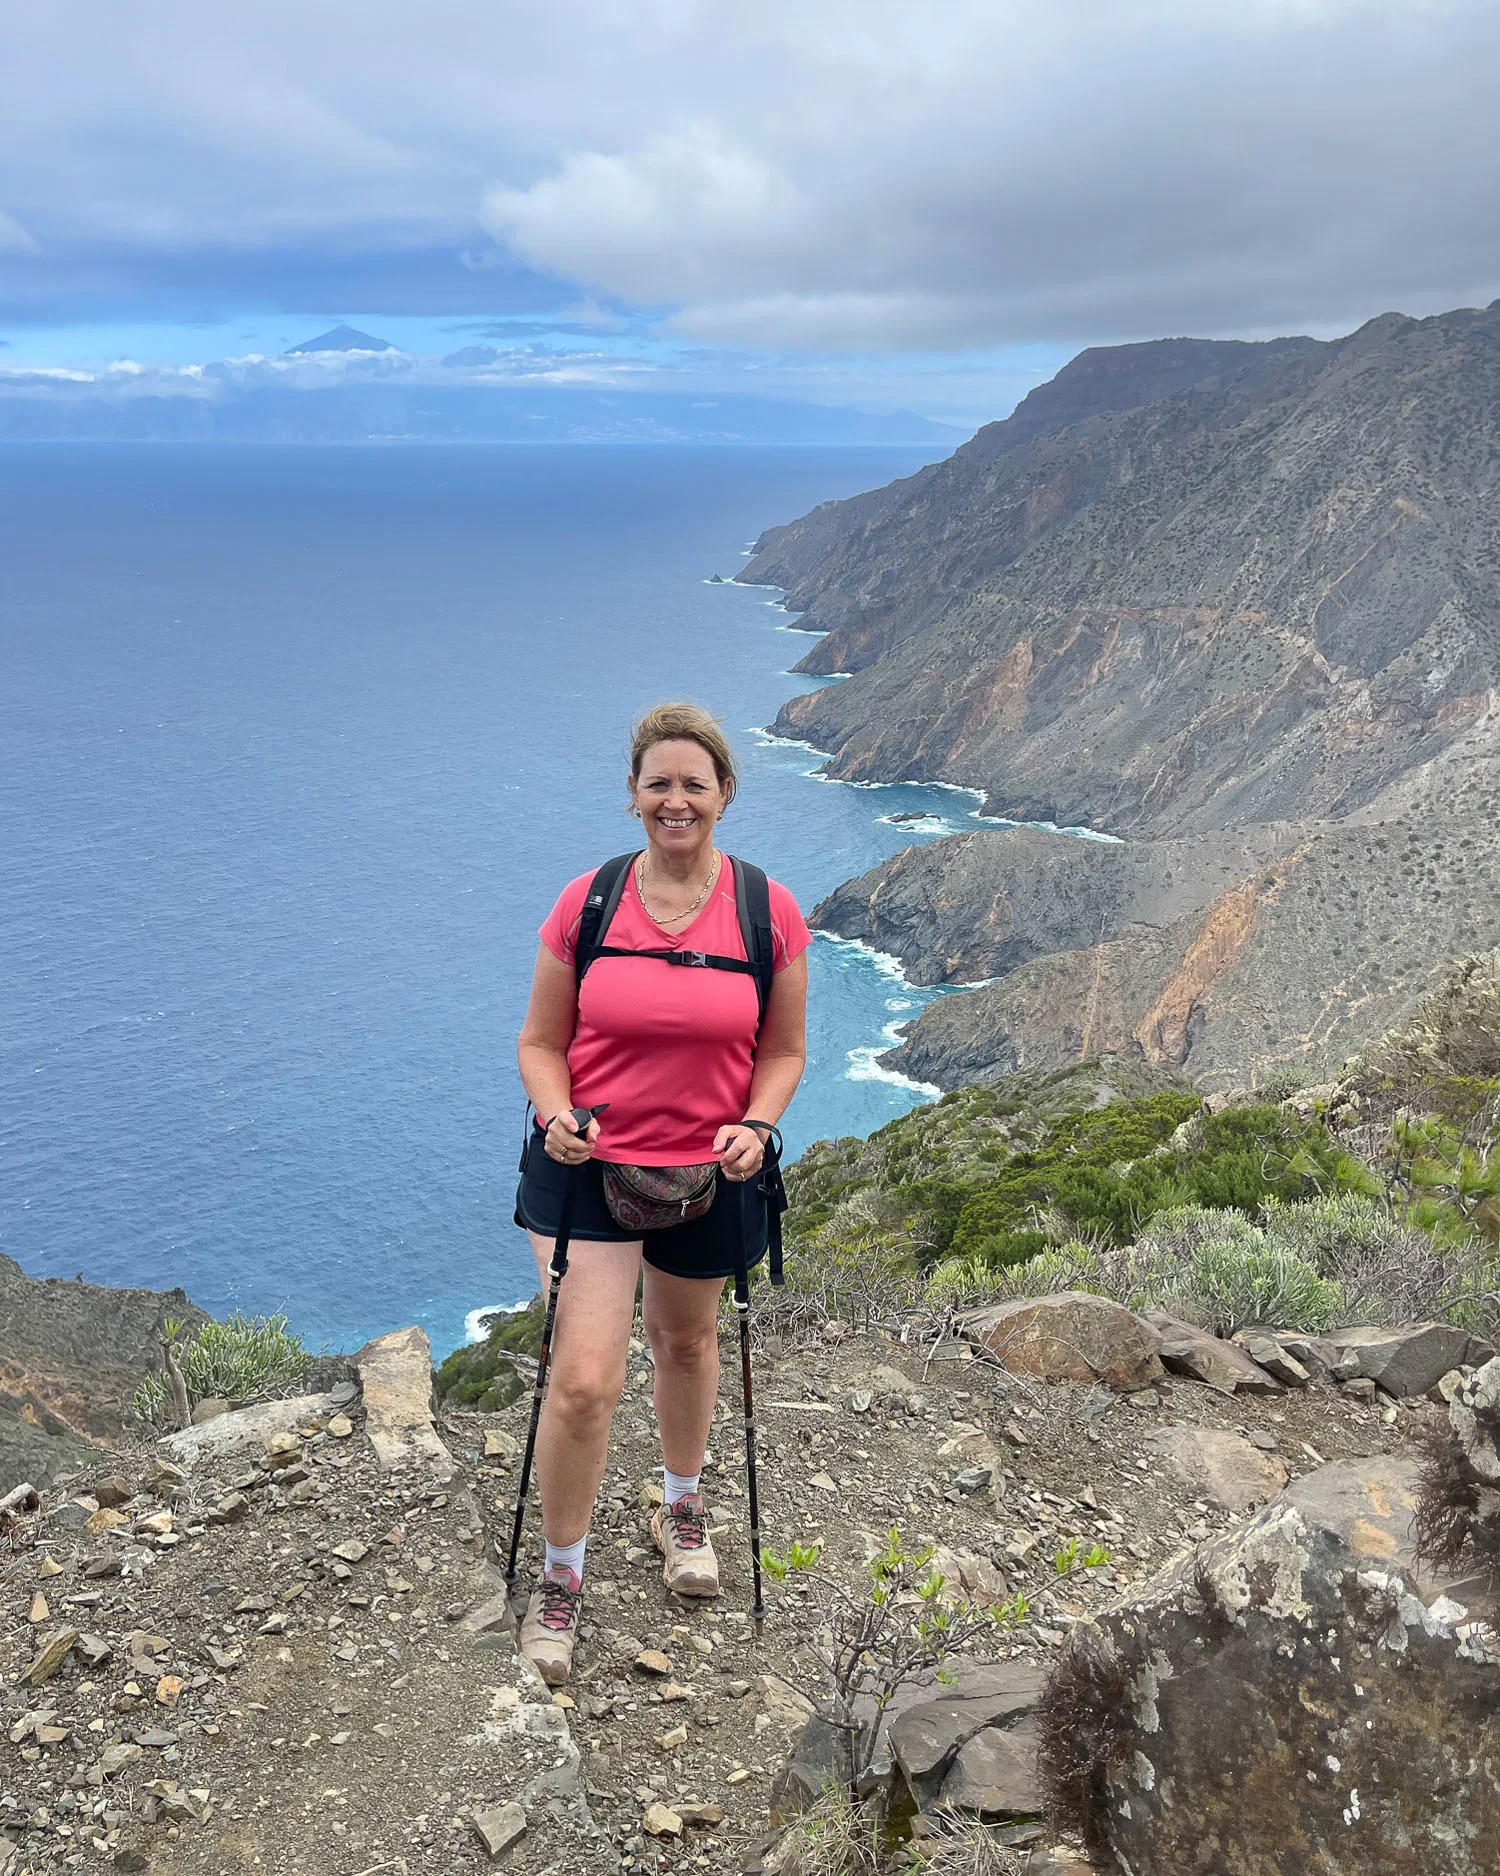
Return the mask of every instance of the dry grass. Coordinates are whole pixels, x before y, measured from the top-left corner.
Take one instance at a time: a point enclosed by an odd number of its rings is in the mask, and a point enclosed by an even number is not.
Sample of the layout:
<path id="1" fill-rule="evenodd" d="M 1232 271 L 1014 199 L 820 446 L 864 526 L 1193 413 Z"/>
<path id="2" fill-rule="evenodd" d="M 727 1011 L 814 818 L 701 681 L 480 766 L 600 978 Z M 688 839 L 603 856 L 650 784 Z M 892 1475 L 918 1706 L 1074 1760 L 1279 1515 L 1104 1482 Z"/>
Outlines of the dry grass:
<path id="1" fill-rule="evenodd" d="M 1129 1709 L 1136 1665 L 1111 1641 L 1101 1635 L 1087 1659 L 1076 1645 L 1065 1652 L 1052 1672 L 1036 1712 L 1039 1724 L 1038 1769 L 1049 1822 L 1056 1832 L 1076 1837 L 1091 1851 L 1103 1847 L 1107 1770 L 1129 1727 Z"/>
<path id="2" fill-rule="evenodd" d="M 942 1827 L 942 1836 L 923 1839 L 916 1846 L 923 1860 L 918 1867 L 931 1876 L 1024 1876 L 1030 1864 L 1029 1854 L 1011 1848 L 1001 1842 L 994 1831 L 978 1821 L 939 1811 L 935 1819 Z"/>

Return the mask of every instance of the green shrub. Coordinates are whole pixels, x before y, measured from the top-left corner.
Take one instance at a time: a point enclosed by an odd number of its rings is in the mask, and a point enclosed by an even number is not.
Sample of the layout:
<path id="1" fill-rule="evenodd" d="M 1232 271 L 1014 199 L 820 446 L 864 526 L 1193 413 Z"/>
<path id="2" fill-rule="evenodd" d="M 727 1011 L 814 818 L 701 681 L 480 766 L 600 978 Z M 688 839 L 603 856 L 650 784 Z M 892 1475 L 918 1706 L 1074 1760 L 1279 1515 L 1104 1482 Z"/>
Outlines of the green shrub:
<path id="1" fill-rule="evenodd" d="M 1236 1212 L 1184 1208 L 1161 1215 L 1135 1245 L 1121 1255 L 1127 1276 L 1124 1299 L 1132 1308 L 1160 1307 L 1224 1336 L 1254 1323 L 1317 1335 L 1339 1326 L 1347 1319 L 1343 1288 Z"/>
<path id="2" fill-rule="evenodd" d="M 1097 1251 L 1078 1239 L 1059 1245 L 1049 1245 L 1022 1265 L 997 1265 L 982 1255 L 944 1259 L 929 1275 L 925 1293 L 928 1303 L 936 1306 L 972 1304 L 1018 1297 L 1046 1295 L 1078 1289 L 1108 1294 L 1101 1279 Z"/>
<path id="3" fill-rule="evenodd" d="M 283 1396 L 300 1390 L 312 1361 L 300 1337 L 290 1332 L 286 1315 L 249 1316 L 237 1311 L 226 1320 L 203 1323 L 187 1341 L 173 1346 L 185 1382 L 190 1406 L 210 1397 L 244 1402 Z M 142 1419 L 161 1424 L 172 1410 L 170 1383 L 164 1372 L 147 1375 L 133 1397 L 133 1408 Z"/>
<path id="4" fill-rule="evenodd" d="M 499 1312 L 491 1319 L 483 1342 L 463 1345 L 451 1352 L 436 1372 L 438 1398 L 491 1413 L 510 1405 L 526 1389 L 526 1379 L 512 1357 L 519 1354 L 535 1357 L 538 1353 L 545 1316 L 543 1299 L 539 1296 L 523 1309 Z"/>
<path id="5" fill-rule="evenodd" d="M 1269 1198 L 1294 1199 L 1333 1188 L 1358 1176 L 1357 1167 L 1335 1144 L 1321 1121 L 1304 1121 L 1264 1103 L 1203 1116 L 1193 1098 L 1171 1093 L 1058 1122 L 1044 1148 L 1018 1153 L 993 1181 L 971 1190 L 939 1255 L 994 1257 L 1002 1263 L 1025 1255 L 1025 1234 L 1042 1231 L 1041 1213 L 1054 1213 L 1063 1227 L 1046 1235 L 1092 1233 L 1117 1246 L 1132 1241 L 1154 1214 L 1183 1205 L 1255 1215 Z"/>
<path id="6" fill-rule="evenodd" d="M 1465 1237 L 1473 1231 L 1500 1245 L 1500 1114 L 1486 1108 L 1478 1120 L 1468 1123 L 1461 1131 L 1439 1116 L 1399 1113 L 1393 1123 L 1394 1151 L 1389 1169 L 1392 1193 L 1415 1224 L 1444 1237 Z"/>
<path id="7" fill-rule="evenodd" d="M 928 1300 L 943 1304 L 1050 1294 L 1069 1289 L 1095 1290 L 1138 1310 L 1157 1306 L 1221 1335 L 1254 1323 L 1314 1334 L 1359 1322 L 1395 1324 L 1437 1318 L 1492 1336 L 1500 1313 L 1500 1272 L 1473 1234 L 1464 1246 L 1444 1245 L 1361 1194 L 1339 1193 L 1305 1202 L 1268 1201 L 1258 1223 L 1233 1210 L 1191 1206 L 1165 1210 L 1128 1246 L 1088 1245 L 1076 1240 L 1049 1248 L 1024 1265 L 992 1268 L 982 1258 L 945 1260 L 928 1281 Z"/>

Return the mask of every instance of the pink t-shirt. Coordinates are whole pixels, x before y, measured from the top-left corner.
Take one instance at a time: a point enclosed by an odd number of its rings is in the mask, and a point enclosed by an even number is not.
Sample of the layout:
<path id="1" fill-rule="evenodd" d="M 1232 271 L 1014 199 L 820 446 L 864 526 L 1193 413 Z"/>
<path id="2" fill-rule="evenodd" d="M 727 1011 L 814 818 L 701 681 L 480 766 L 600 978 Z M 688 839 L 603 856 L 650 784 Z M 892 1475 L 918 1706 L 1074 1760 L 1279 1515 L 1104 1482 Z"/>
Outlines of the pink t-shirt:
<path id="1" fill-rule="evenodd" d="M 573 1104 L 583 1106 L 608 1101 L 595 1154 L 601 1160 L 648 1165 L 701 1164 L 713 1158 L 714 1136 L 721 1126 L 744 1119 L 751 1085 L 758 1017 L 756 982 L 750 974 L 667 965 L 657 960 L 604 957 L 594 960 L 581 985 L 576 1032 L 568 1053 Z M 726 859 L 708 902 L 687 928 L 666 933 L 645 913 L 631 870 L 604 943 L 630 950 L 690 949 L 735 958 L 747 957 L 738 922 L 732 871 Z M 541 941 L 559 960 L 572 965 L 584 901 L 594 876 L 592 871 L 569 882 L 539 931 Z M 773 880 L 769 884 L 774 970 L 780 972 L 806 949 L 812 937 L 791 894 Z"/>

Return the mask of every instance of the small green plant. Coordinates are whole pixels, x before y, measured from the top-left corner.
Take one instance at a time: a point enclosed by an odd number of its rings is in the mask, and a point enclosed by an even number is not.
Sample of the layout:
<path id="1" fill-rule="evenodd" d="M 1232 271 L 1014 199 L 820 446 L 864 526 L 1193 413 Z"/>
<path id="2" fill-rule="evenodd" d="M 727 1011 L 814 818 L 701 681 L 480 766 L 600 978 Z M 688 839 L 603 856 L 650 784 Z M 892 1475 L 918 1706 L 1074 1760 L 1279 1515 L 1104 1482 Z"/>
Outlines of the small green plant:
<path id="1" fill-rule="evenodd" d="M 809 1697 L 840 1740 L 843 1781 L 851 1800 L 857 1801 L 878 1744 L 881 1717 L 899 1688 L 946 1676 L 945 1662 L 986 1631 L 1010 1629 L 1025 1620 L 1029 1607 L 1019 1595 L 994 1606 L 954 1595 L 943 1573 L 935 1567 L 936 1547 L 908 1548 L 897 1526 L 890 1529 L 884 1542 L 866 1562 L 867 1588 L 859 1595 L 819 1566 L 819 1547 L 794 1542 L 783 1556 L 768 1549 L 762 1552 L 763 1567 L 775 1583 L 801 1576 L 820 1614 L 804 1646 L 815 1672 L 808 1685 L 788 1681 Z"/>
<path id="2" fill-rule="evenodd" d="M 296 1391 L 303 1383 L 312 1359 L 299 1336 L 290 1331 L 286 1315 L 252 1316 L 237 1311 L 224 1321 L 208 1320 L 189 1335 L 183 1322 L 169 1319 L 164 1325 L 163 1342 L 164 1371 L 148 1375 L 137 1389 L 131 1405 L 142 1419 L 159 1424 L 175 1414 L 181 1418 L 181 1403 L 173 1403 L 172 1367 L 178 1370 L 189 1407 L 208 1397 L 244 1401 L 282 1396 Z"/>
<path id="3" fill-rule="evenodd" d="M 1077 1569 L 1092 1570 L 1101 1568 L 1109 1562 L 1111 1552 L 1096 1543 L 1092 1545 L 1085 1551 L 1079 1538 L 1075 1536 L 1069 1539 L 1057 1549 L 1053 1559 L 1053 1569 L 1058 1576 L 1067 1576 Z"/>

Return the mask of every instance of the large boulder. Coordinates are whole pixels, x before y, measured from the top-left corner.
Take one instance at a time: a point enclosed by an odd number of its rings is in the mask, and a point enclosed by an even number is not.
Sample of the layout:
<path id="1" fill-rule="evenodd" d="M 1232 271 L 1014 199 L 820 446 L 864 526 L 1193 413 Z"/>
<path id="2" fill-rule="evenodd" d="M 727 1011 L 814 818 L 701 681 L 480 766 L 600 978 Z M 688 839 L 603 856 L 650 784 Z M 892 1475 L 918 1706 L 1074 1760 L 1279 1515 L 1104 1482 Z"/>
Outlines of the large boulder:
<path id="1" fill-rule="evenodd" d="M 988 1351 L 1009 1371 L 1055 1381 L 1103 1381 L 1118 1389 L 1137 1389 L 1163 1377 L 1160 1330 L 1119 1304 L 1090 1292 L 1070 1291 L 1039 1298 L 1014 1300 L 992 1305 L 965 1318 L 962 1333 Z"/>
<path id="2" fill-rule="evenodd" d="M 1339 1477 L 1322 1493 L 1300 1480 L 1298 1504 L 1281 1498 L 1244 1524 L 1185 1553 L 1149 1584 L 1073 1630 L 1041 1705 L 1042 1768 L 1055 1815 L 1107 1844 L 1128 1876 L 1479 1876 L 1500 1867 L 1500 1785 L 1489 1771 L 1500 1752 L 1500 1639 L 1476 1614 L 1444 1595 L 1424 1599 L 1409 1548 L 1411 1508 L 1388 1497 L 1378 1480 Z"/>
<path id="3" fill-rule="evenodd" d="M 433 1381 L 430 1345 L 423 1329 L 414 1325 L 382 1336 L 365 1345 L 353 1358 L 363 1391 L 367 1434 L 384 1469 L 410 1467 L 423 1469 L 442 1481 L 453 1476 L 457 1465 L 437 1433 L 432 1409 Z"/>
<path id="4" fill-rule="evenodd" d="M 1418 1396 L 1428 1393 L 1448 1371 L 1467 1365 L 1478 1365 L 1490 1359 L 1496 1352 L 1487 1344 L 1463 1330 L 1447 1324 L 1425 1322 L 1398 1328 L 1362 1326 L 1333 1331 L 1327 1339 L 1342 1352 L 1358 1359 L 1358 1373 L 1376 1382 L 1386 1393 L 1397 1397 Z"/>
<path id="5" fill-rule="evenodd" d="M 1145 1318 L 1162 1336 L 1160 1356 L 1168 1371 L 1200 1382 L 1223 1393 L 1276 1394 L 1284 1392 L 1284 1384 L 1269 1374 L 1242 1348 L 1158 1309 L 1144 1312 Z"/>
<path id="6" fill-rule="evenodd" d="M 1193 1494 L 1209 1499 L 1230 1511 L 1240 1515 L 1274 1498 L 1287 1483 L 1287 1469 L 1279 1459 L 1260 1450 L 1237 1431 L 1174 1425 L 1149 1434 L 1146 1444 Z"/>

